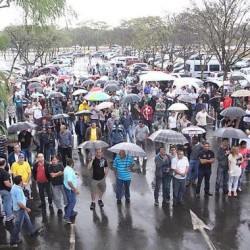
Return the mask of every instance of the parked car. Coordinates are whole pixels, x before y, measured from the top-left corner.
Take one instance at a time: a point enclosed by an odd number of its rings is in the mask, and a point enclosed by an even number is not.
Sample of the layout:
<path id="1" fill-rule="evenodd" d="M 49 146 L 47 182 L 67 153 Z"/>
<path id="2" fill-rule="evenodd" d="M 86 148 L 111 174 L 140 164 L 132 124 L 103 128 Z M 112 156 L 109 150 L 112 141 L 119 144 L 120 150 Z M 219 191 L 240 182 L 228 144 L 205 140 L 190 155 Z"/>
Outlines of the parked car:
<path id="1" fill-rule="evenodd" d="M 84 55 L 82 51 L 75 51 L 73 54 L 74 57 L 83 57 Z"/>
<path id="2" fill-rule="evenodd" d="M 243 68 L 250 67 L 250 58 L 243 58 L 241 59 L 237 62 L 236 62 L 232 68 L 238 69 Z"/>

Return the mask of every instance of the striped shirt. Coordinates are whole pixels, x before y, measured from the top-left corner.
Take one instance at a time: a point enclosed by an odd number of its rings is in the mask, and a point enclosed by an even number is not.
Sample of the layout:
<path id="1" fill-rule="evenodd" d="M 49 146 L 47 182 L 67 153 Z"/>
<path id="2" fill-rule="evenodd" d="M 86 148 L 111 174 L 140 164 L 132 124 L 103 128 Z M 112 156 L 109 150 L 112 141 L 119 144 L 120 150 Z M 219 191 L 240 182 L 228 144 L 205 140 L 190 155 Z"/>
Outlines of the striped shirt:
<path id="1" fill-rule="evenodd" d="M 6 137 L 2 135 L 0 137 L 0 153 L 5 153 L 5 149 Z"/>
<path id="2" fill-rule="evenodd" d="M 129 166 L 135 163 L 132 157 L 128 156 L 127 156 L 123 159 L 118 155 L 117 155 L 114 161 L 113 167 L 116 169 L 117 173 L 117 175 L 118 179 L 126 181 L 127 180 L 131 180 L 131 173 L 130 169 L 125 169 Z"/>

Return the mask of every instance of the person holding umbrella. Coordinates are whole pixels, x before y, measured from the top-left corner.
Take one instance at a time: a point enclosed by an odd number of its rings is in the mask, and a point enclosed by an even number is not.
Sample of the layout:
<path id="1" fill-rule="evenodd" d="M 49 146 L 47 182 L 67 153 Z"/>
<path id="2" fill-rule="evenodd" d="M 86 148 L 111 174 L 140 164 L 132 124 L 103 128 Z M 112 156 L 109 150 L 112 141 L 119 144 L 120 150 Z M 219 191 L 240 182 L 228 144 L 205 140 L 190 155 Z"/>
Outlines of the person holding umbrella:
<path id="1" fill-rule="evenodd" d="M 117 188 L 116 192 L 117 204 L 121 204 L 122 195 L 122 191 L 123 185 L 125 188 L 125 193 L 126 203 L 130 203 L 130 193 L 131 173 L 131 169 L 134 165 L 134 161 L 132 157 L 128 155 L 126 155 L 126 151 L 121 149 L 119 153 L 116 157 L 114 161 L 113 168 L 114 166 L 115 173 L 117 180 Z"/>

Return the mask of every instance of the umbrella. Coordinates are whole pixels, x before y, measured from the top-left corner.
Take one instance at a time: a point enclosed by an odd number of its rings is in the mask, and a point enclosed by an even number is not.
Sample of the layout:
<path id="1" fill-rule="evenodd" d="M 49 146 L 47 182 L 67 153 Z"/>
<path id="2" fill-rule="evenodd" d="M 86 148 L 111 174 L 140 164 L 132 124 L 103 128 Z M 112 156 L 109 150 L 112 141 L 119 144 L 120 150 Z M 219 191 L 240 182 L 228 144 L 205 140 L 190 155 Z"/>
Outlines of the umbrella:
<path id="1" fill-rule="evenodd" d="M 242 130 L 233 128 L 220 128 L 218 129 L 213 132 L 213 136 L 217 137 L 226 138 L 243 139 L 248 139 L 248 137 Z"/>
<path id="2" fill-rule="evenodd" d="M 246 115 L 246 113 L 242 108 L 236 107 L 230 107 L 228 108 L 227 108 L 222 111 L 221 111 L 220 115 L 228 117 L 241 117 Z"/>
<path id="3" fill-rule="evenodd" d="M 115 80 L 110 80 L 106 82 L 105 85 L 105 86 L 111 84 L 120 85 L 120 82 L 119 82 Z"/>
<path id="4" fill-rule="evenodd" d="M 193 103 L 194 100 L 192 96 L 186 95 L 180 95 L 177 99 L 182 102 L 189 103 Z"/>
<path id="5" fill-rule="evenodd" d="M 120 102 L 125 104 L 126 103 L 133 103 L 140 102 L 141 100 L 141 98 L 136 94 L 128 94 L 124 96 L 123 96 L 120 101 Z"/>
<path id="6" fill-rule="evenodd" d="M 48 98 L 61 98 L 66 96 L 60 92 L 58 92 L 52 91 L 52 93 L 51 91 L 47 97 Z"/>
<path id="7" fill-rule="evenodd" d="M 99 91 L 93 91 L 95 92 L 90 92 L 83 98 L 90 101 L 103 101 L 108 100 L 112 97 L 107 94 L 103 92 Z"/>
<path id="8" fill-rule="evenodd" d="M 90 92 L 100 91 L 104 90 L 100 87 L 92 87 L 90 90 Z"/>
<path id="9" fill-rule="evenodd" d="M 182 131 L 183 134 L 194 135 L 198 135 L 206 133 L 206 131 L 202 128 L 198 126 L 188 126 L 190 127 L 183 128 Z"/>
<path id="10" fill-rule="evenodd" d="M 40 93 L 34 93 L 36 92 L 32 93 L 31 98 L 35 98 L 44 97 L 44 95 Z"/>
<path id="11" fill-rule="evenodd" d="M 52 120 L 59 119 L 69 118 L 69 115 L 67 114 L 56 114 L 58 115 L 53 115 L 52 118 Z"/>
<path id="12" fill-rule="evenodd" d="M 58 81 L 63 80 L 69 79 L 71 77 L 68 75 L 61 75 L 60 77 L 59 75 Z"/>
<path id="13" fill-rule="evenodd" d="M 80 148 L 95 149 L 96 149 L 100 148 L 109 147 L 109 143 L 108 145 L 106 142 L 99 140 L 95 140 L 97 141 L 86 141 L 82 143 L 77 147 Z"/>
<path id="14" fill-rule="evenodd" d="M 48 77 L 47 76 L 41 75 L 38 77 L 34 77 L 26 81 L 31 82 L 41 82 L 39 81 L 44 80 Z"/>
<path id="15" fill-rule="evenodd" d="M 102 79 L 101 78 L 95 81 L 95 86 L 100 86 L 100 87 L 104 86 L 107 81 L 108 80 Z"/>
<path id="16" fill-rule="evenodd" d="M 76 116 L 86 116 L 90 115 L 91 117 L 92 113 L 92 112 L 88 110 L 81 110 L 83 111 L 79 111 L 74 114 Z"/>
<path id="17" fill-rule="evenodd" d="M 175 103 L 171 105 L 168 109 L 170 111 L 181 111 L 188 110 L 188 108 L 185 104 L 181 103 Z"/>
<path id="18" fill-rule="evenodd" d="M 33 123 L 27 122 L 19 122 L 17 123 L 12 125 L 8 128 L 8 132 L 10 133 L 14 133 L 20 131 L 31 129 L 34 129 L 37 125 Z"/>
<path id="19" fill-rule="evenodd" d="M 90 85 L 94 85 L 95 82 L 93 80 L 89 79 L 88 79 L 84 81 L 81 85 L 86 87 Z"/>
<path id="20" fill-rule="evenodd" d="M 78 79 L 82 82 L 89 79 L 90 76 L 88 75 L 84 75 L 86 76 L 82 76 Z"/>
<path id="21" fill-rule="evenodd" d="M 125 150 L 128 155 L 135 157 L 142 157 L 146 156 L 146 152 L 140 147 L 137 145 L 133 143 L 126 142 L 122 142 L 115 145 L 108 149 L 110 151 L 118 154 L 121 150 Z"/>
<path id="22" fill-rule="evenodd" d="M 103 89 L 104 92 L 114 92 L 119 90 L 119 85 L 115 84 L 110 84 L 106 85 Z"/>
<path id="23" fill-rule="evenodd" d="M 28 85 L 28 89 L 32 88 L 36 88 L 40 87 L 41 89 L 41 84 L 38 82 L 32 82 Z"/>
<path id="24" fill-rule="evenodd" d="M 231 97 L 246 97 L 250 96 L 250 90 L 242 89 L 240 90 L 238 90 L 232 93 Z"/>
<path id="25" fill-rule="evenodd" d="M 173 130 L 167 129 L 163 130 L 159 130 L 151 134 L 148 138 L 153 141 L 158 142 L 166 143 L 171 144 L 184 144 L 188 142 L 184 135 L 180 133 Z"/>
<path id="26" fill-rule="evenodd" d="M 219 100 L 223 97 L 221 96 L 215 96 L 211 98 L 210 98 L 208 102 L 210 103 L 215 102 L 221 101 Z"/>
<path id="27" fill-rule="evenodd" d="M 96 106 L 97 108 L 97 109 L 101 110 L 102 109 L 111 108 L 114 104 L 111 102 L 103 102 L 101 103 Z"/>
<path id="28" fill-rule="evenodd" d="M 84 94 L 88 93 L 88 91 L 84 89 L 79 89 L 75 90 L 72 94 L 74 96 L 82 94 Z"/>

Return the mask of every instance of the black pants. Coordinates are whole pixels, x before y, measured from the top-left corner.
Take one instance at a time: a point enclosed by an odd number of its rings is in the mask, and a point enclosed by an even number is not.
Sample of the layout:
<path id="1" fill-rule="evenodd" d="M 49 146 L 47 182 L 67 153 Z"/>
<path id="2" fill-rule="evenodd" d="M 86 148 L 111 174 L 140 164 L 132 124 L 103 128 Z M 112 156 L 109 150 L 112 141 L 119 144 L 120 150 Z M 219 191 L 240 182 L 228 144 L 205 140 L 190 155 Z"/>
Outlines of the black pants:
<path id="1" fill-rule="evenodd" d="M 198 180 L 196 188 L 196 194 L 200 194 L 200 190 L 203 179 L 204 177 L 205 179 L 205 185 L 204 189 L 205 193 L 209 193 L 210 185 L 211 168 L 203 167 L 199 167 L 198 174 Z"/>
<path id="2" fill-rule="evenodd" d="M 52 204 L 52 199 L 50 187 L 50 182 L 41 183 L 37 182 L 38 186 L 40 199 L 42 204 L 45 204 L 45 197 L 44 192 L 46 191 L 48 198 L 49 205 L 50 204 Z"/>
<path id="3" fill-rule="evenodd" d="M 66 157 L 68 158 L 72 158 L 72 148 L 70 147 L 66 148 L 60 148 L 62 160 L 64 167 L 66 167 Z"/>

